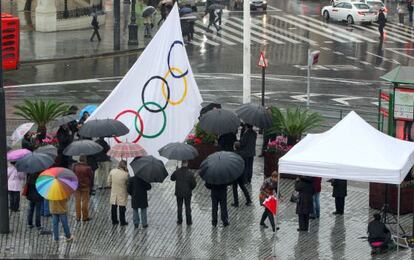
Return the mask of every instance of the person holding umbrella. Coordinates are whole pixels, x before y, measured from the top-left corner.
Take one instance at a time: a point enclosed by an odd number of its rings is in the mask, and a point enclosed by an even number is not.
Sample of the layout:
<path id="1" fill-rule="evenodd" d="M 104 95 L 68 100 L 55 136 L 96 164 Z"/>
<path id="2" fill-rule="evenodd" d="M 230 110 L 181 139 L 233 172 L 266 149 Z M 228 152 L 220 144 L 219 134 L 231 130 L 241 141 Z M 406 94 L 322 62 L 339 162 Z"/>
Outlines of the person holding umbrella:
<path id="1" fill-rule="evenodd" d="M 95 141 L 98 144 L 103 147 L 102 151 L 94 155 L 96 161 L 98 165 L 98 168 L 96 172 L 97 176 L 97 185 L 99 189 L 105 188 L 109 187 L 106 184 L 107 175 L 108 175 L 112 163 L 109 156 L 108 157 L 107 153 L 110 149 L 110 147 L 103 137 L 100 137 L 99 139 Z"/>
<path id="2" fill-rule="evenodd" d="M 216 227 L 218 222 L 218 207 L 220 204 L 220 209 L 221 219 L 224 227 L 228 226 L 229 224 L 228 216 L 227 201 L 227 188 L 228 184 L 222 184 L 218 185 L 207 183 L 206 182 L 205 187 L 211 191 L 212 209 L 212 224 L 215 228 Z"/>
<path id="3" fill-rule="evenodd" d="M 73 167 L 73 171 L 78 179 L 78 187 L 75 193 L 76 213 L 76 217 L 77 221 L 81 221 L 81 216 L 83 221 L 90 221 L 89 213 L 88 208 L 89 208 L 90 190 L 93 174 L 92 169 L 87 163 L 87 159 L 85 155 L 81 155 L 79 159 L 79 163 L 76 163 Z"/>
<path id="4" fill-rule="evenodd" d="M 49 204 L 50 208 L 50 211 L 52 215 L 53 237 L 55 242 L 59 242 L 59 222 L 61 222 L 65 234 L 66 240 L 67 242 L 71 242 L 74 238 L 70 231 L 67 216 L 68 207 L 67 203 L 67 199 L 63 199 L 61 200 L 50 200 Z"/>
<path id="5" fill-rule="evenodd" d="M 58 141 L 58 158 L 60 158 L 60 161 L 59 166 L 66 168 L 70 167 L 69 166 L 69 162 L 71 161 L 71 157 L 64 155 L 63 152 L 67 146 L 71 145 L 70 144 L 73 140 L 73 136 L 70 131 L 68 124 L 63 124 L 58 129 L 56 137 Z"/>
<path id="6" fill-rule="evenodd" d="M 243 158 L 245 166 L 244 171 L 244 176 L 245 180 L 247 183 L 251 183 L 252 176 L 253 172 L 253 167 L 254 157 L 256 154 L 256 145 L 257 133 L 253 130 L 253 126 L 249 124 L 245 124 L 245 128 L 244 131 L 242 131 L 241 135 L 239 149 L 238 147 L 237 153 Z"/>
<path id="7" fill-rule="evenodd" d="M 128 192 L 131 196 L 132 200 L 131 201 L 131 206 L 133 210 L 133 216 L 134 228 L 138 228 L 141 221 L 143 229 L 148 227 L 147 218 L 148 198 L 147 191 L 151 189 L 151 185 L 140 178 L 136 176 L 129 178 L 128 183 Z M 139 217 L 139 213 L 141 214 L 141 218 Z"/>
<path id="8" fill-rule="evenodd" d="M 111 192 L 110 198 L 111 208 L 111 216 L 112 224 L 115 225 L 119 224 L 117 212 L 119 206 L 119 213 L 120 225 L 123 226 L 128 225 L 125 218 L 126 207 L 128 195 L 127 188 L 128 178 L 129 176 L 127 167 L 127 163 L 125 160 L 121 160 L 117 168 L 112 170 L 109 174 L 107 182 L 112 187 Z"/>
<path id="9" fill-rule="evenodd" d="M 186 221 L 187 225 L 192 225 L 191 207 L 191 203 L 192 191 L 196 186 L 196 180 L 192 172 L 187 168 L 188 164 L 187 160 L 182 162 L 182 167 L 173 172 L 171 176 L 171 181 L 175 181 L 175 194 L 177 201 L 177 225 L 181 225 L 183 220 L 182 215 L 183 205 L 183 201 L 185 204 Z"/>
<path id="10" fill-rule="evenodd" d="M 24 179 L 25 179 L 25 173 L 21 172 L 18 172 L 15 166 L 15 162 L 10 162 L 7 170 L 8 182 L 9 202 L 10 202 L 9 207 L 12 212 L 17 212 L 19 211 L 20 203 L 20 193 Z"/>
<path id="11" fill-rule="evenodd" d="M 38 192 L 35 185 L 38 177 L 40 173 L 38 172 L 39 173 L 28 174 L 27 179 L 26 186 L 27 184 L 27 200 L 29 201 L 29 205 L 27 219 L 29 228 L 33 228 L 33 216 L 35 213 L 35 224 L 38 229 L 41 229 L 41 204 L 43 203 L 43 199 L 42 197 Z"/>

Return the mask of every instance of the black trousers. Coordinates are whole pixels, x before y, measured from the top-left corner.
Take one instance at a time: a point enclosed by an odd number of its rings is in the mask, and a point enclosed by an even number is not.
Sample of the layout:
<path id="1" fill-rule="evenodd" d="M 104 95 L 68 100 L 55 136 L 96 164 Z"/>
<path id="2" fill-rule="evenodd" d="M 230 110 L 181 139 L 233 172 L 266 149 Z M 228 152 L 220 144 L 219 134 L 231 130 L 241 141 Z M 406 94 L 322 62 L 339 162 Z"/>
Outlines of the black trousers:
<path id="1" fill-rule="evenodd" d="M 187 224 L 192 224 L 191 205 L 191 196 L 185 198 L 176 196 L 177 202 L 177 221 L 180 223 L 182 223 L 183 219 L 182 215 L 183 207 L 183 202 L 185 203 L 185 207 L 186 221 Z"/>
<path id="2" fill-rule="evenodd" d="M 342 214 L 344 213 L 345 199 L 345 197 L 335 197 L 335 202 L 336 212 Z"/>
<path id="3" fill-rule="evenodd" d="M 413 10 L 408 10 L 409 18 L 409 22 L 412 22 L 413 20 Z"/>
<path id="4" fill-rule="evenodd" d="M 94 28 L 94 31 L 90 39 L 92 42 L 95 36 L 96 35 L 98 39 L 98 41 L 102 41 L 101 40 L 100 34 L 98 28 Z"/>
<path id="5" fill-rule="evenodd" d="M 113 224 L 118 224 L 118 217 L 117 215 L 118 205 L 112 205 L 111 208 L 111 219 Z M 124 206 L 119 206 L 119 217 L 121 225 L 124 224 L 126 224 L 125 214 L 126 210 L 126 207 Z"/>
<path id="6" fill-rule="evenodd" d="M 243 157 L 245 163 L 244 176 L 246 182 L 250 183 L 252 178 L 253 170 L 253 165 L 254 157 Z"/>
<path id="7" fill-rule="evenodd" d="M 411 135 L 411 131 L 413 123 L 412 121 L 405 121 L 404 123 L 403 140 L 413 141 L 412 140 Z"/>
<path id="8" fill-rule="evenodd" d="M 20 200 L 20 192 L 18 191 L 9 191 L 9 208 L 13 211 L 17 211 L 19 210 Z"/>
<path id="9" fill-rule="evenodd" d="M 265 207 L 265 209 L 262 215 L 261 219 L 260 224 L 264 224 L 264 220 L 265 222 L 266 218 L 268 218 L 270 223 L 271 223 L 272 229 L 274 232 L 275 230 L 275 224 L 274 217 L 270 210 Z"/>
<path id="10" fill-rule="evenodd" d="M 308 231 L 309 225 L 309 214 L 299 214 L 299 229 L 303 231 Z"/>
<path id="11" fill-rule="evenodd" d="M 379 25 L 378 29 L 380 34 L 380 37 L 383 38 L 384 32 L 383 31 L 384 27 L 385 26 Z"/>
<path id="12" fill-rule="evenodd" d="M 237 205 L 239 204 L 238 195 L 238 187 L 239 185 L 246 199 L 246 202 L 251 202 L 251 199 L 248 191 L 244 184 L 244 182 L 243 178 L 238 178 L 232 185 L 233 192 L 234 204 Z"/>
<path id="13" fill-rule="evenodd" d="M 221 219 L 223 223 L 224 224 L 228 224 L 228 220 L 227 201 L 227 196 L 214 196 L 213 193 L 211 197 L 212 199 L 212 223 L 213 225 L 217 225 L 218 221 L 218 207 L 220 203 L 220 207 Z"/>

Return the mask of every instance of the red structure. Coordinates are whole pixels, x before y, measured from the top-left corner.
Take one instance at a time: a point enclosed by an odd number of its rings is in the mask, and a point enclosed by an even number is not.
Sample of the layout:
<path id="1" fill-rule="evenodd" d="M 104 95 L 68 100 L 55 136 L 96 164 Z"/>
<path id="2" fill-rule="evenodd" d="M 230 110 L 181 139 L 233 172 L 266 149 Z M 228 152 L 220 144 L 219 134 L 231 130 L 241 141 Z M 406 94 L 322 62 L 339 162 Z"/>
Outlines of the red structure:
<path id="1" fill-rule="evenodd" d="M 2 47 L 3 63 L 2 65 L 4 70 L 18 69 L 19 64 L 19 37 L 20 33 L 19 28 L 19 19 L 9 14 L 3 13 L 1 14 L 2 22 Z"/>

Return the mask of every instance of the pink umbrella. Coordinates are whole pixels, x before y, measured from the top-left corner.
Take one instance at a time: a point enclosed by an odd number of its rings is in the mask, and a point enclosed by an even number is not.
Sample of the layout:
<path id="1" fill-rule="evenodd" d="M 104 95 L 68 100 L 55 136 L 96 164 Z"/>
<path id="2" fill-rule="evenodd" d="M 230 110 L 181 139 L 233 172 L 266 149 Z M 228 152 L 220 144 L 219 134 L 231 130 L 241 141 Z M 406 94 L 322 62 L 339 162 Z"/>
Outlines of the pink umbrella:
<path id="1" fill-rule="evenodd" d="M 145 156 L 148 154 L 147 153 L 143 147 L 138 144 L 134 143 L 116 143 L 107 153 L 107 155 L 117 158 L 132 158 Z"/>
<path id="2" fill-rule="evenodd" d="M 7 155 L 7 160 L 10 161 L 16 161 L 31 153 L 32 152 L 27 149 L 16 149 L 18 150 L 13 150 L 8 152 Z"/>

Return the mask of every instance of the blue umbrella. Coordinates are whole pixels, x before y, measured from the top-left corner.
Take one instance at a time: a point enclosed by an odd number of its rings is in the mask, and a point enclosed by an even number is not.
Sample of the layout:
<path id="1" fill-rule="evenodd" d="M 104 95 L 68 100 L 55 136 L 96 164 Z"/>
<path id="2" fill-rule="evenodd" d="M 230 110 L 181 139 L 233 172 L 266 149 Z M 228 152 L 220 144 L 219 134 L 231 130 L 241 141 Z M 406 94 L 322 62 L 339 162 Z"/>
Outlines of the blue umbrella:
<path id="1" fill-rule="evenodd" d="M 188 7 L 184 7 L 180 9 L 179 12 L 180 15 L 188 14 L 193 12 L 194 11 L 190 8 Z"/>
<path id="2" fill-rule="evenodd" d="M 98 105 L 89 105 L 85 106 L 80 112 L 79 115 L 80 119 L 82 117 L 84 112 L 89 112 L 87 113 L 91 114 L 96 110 L 97 106 Z"/>

